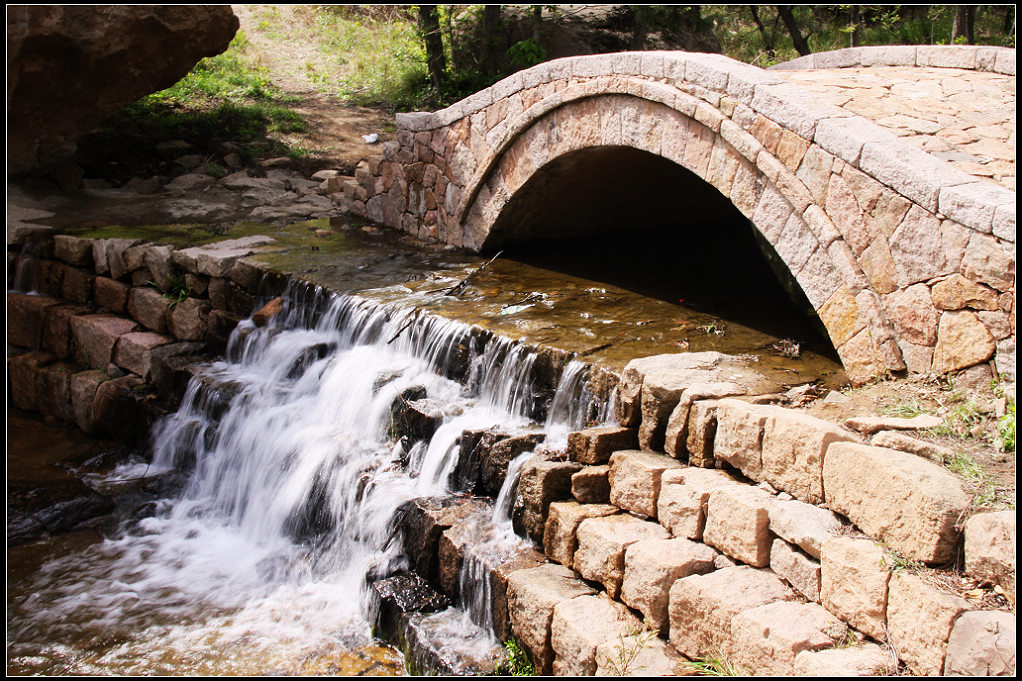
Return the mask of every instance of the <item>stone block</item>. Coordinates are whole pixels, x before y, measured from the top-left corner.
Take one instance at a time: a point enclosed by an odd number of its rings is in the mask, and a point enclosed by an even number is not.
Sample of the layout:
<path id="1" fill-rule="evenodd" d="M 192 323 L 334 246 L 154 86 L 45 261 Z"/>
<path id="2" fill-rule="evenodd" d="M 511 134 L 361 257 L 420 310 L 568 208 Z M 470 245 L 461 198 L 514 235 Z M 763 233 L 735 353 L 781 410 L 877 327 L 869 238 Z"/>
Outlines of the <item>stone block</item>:
<path id="1" fill-rule="evenodd" d="M 762 406 L 769 414 L 764 430 L 761 459 L 761 479 L 811 505 L 823 502 L 823 469 L 825 453 L 833 443 L 856 440 L 855 436 L 832 423 L 780 407 Z"/>
<path id="2" fill-rule="evenodd" d="M 624 574 L 625 549 L 635 542 L 646 539 L 665 539 L 669 535 L 659 524 L 644 521 L 626 514 L 583 519 L 576 532 L 578 547 L 573 558 L 573 567 L 583 578 L 600 582 L 612 598 L 617 598 Z"/>
<path id="3" fill-rule="evenodd" d="M 550 564 L 514 572 L 508 578 L 508 608 L 514 635 L 527 651 L 538 674 L 548 675 L 552 672 L 554 655 L 550 639 L 552 618 L 555 606 L 576 597 L 595 594 L 596 590 L 586 584 L 571 570 L 562 566 Z"/>
<path id="4" fill-rule="evenodd" d="M 573 432 L 568 435 L 567 449 L 571 460 L 587 465 L 602 465 L 608 462 L 612 453 L 619 450 L 634 449 L 638 444 L 637 429 L 614 426 L 602 426 Z"/>
<path id="5" fill-rule="evenodd" d="M 891 321 L 900 337 L 907 341 L 918 345 L 931 346 L 935 344 L 937 337 L 937 325 L 939 318 L 939 313 L 933 302 L 929 288 L 924 284 L 917 284 L 900 291 L 892 293 L 884 298 L 884 305 L 887 316 Z"/>
<path id="6" fill-rule="evenodd" d="M 54 249 L 54 254 L 56 258 L 70 265 L 77 267 L 92 268 L 93 264 L 92 249 L 93 239 L 58 234 L 53 237 Z"/>
<path id="7" fill-rule="evenodd" d="M 654 628 L 662 636 L 667 634 L 669 621 L 668 614 L 669 590 L 676 580 L 695 574 L 705 574 L 714 570 L 715 551 L 707 545 L 680 538 L 640 540 L 628 546 L 625 551 L 625 565 L 620 597 L 625 604 L 641 613 L 647 626 Z"/>
<path id="8" fill-rule="evenodd" d="M 741 484 L 730 473 L 721 470 L 697 468 L 684 468 L 665 471 L 661 479 L 661 490 L 658 498 L 657 515 L 658 521 L 675 536 L 701 541 L 705 524 L 707 505 L 711 491 L 724 486 Z"/>
<path id="9" fill-rule="evenodd" d="M 695 402 L 690 408 L 687 429 L 686 449 L 688 454 L 688 461 L 690 465 L 706 468 L 712 468 L 715 464 L 713 453 L 717 424 L 716 414 L 717 400 L 704 400 Z"/>
<path id="10" fill-rule="evenodd" d="M 944 312 L 941 316 L 937 332 L 937 341 L 934 350 L 932 367 L 934 372 L 945 373 L 965 368 L 986 361 L 992 357 L 996 349 L 996 344 L 990 332 L 973 312 L 966 310 Z"/>
<path id="11" fill-rule="evenodd" d="M 251 255 L 274 241 L 271 237 L 257 235 L 222 241 L 202 246 L 178 250 L 171 255 L 171 260 L 174 265 L 191 273 L 221 278 L 227 277 L 235 263 L 238 259 Z"/>
<path id="12" fill-rule="evenodd" d="M 73 316 L 86 314 L 91 311 L 87 307 L 74 305 L 59 305 L 46 308 L 46 315 L 42 338 L 42 348 L 63 359 L 69 357 L 73 354 L 72 339 L 70 320 Z"/>
<path id="13" fill-rule="evenodd" d="M 847 626 L 816 603 L 807 604 L 785 601 L 780 601 L 751 609 L 735 616 L 731 624 L 737 655 L 732 661 L 737 667 L 757 676 L 789 676 L 793 674 L 795 658 L 801 651 L 816 651 L 831 647 L 846 635 Z"/>
<path id="14" fill-rule="evenodd" d="M 131 288 L 128 284 L 106 277 L 96 277 L 94 284 L 94 300 L 97 305 L 116 314 L 123 314 L 127 308 L 128 295 Z"/>
<path id="15" fill-rule="evenodd" d="M 868 416 L 862 417 L 853 417 L 846 420 L 845 425 L 861 433 L 869 435 L 884 430 L 923 430 L 937 427 L 942 424 L 942 419 L 933 415 L 922 414 L 908 418 L 898 417 Z"/>
<path id="16" fill-rule="evenodd" d="M 129 291 L 127 310 L 131 317 L 149 330 L 159 333 L 165 333 L 167 329 L 167 315 L 172 301 L 157 290 L 146 287 L 136 287 Z"/>
<path id="17" fill-rule="evenodd" d="M 595 658 L 596 664 L 595 676 L 641 676 L 646 678 L 660 676 L 684 676 L 692 673 L 687 661 L 664 641 L 648 633 L 624 636 L 597 646 Z"/>
<path id="18" fill-rule="evenodd" d="M 144 383 L 138 376 L 128 375 L 101 383 L 97 388 L 93 403 L 93 422 L 95 431 L 106 436 L 131 440 L 139 434 L 140 420 L 142 405 L 146 398 L 146 394 L 139 390 Z"/>
<path id="19" fill-rule="evenodd" d="M 93 299 L 94 291 L 94 282 L 96 278 L 91 272 L 71 266 L 64 266 L 61 279 L 60 292 L 61 297 L 74 302 L 87 303 Z"/>
<path id="20" fill-rule="evenodd" d="M 7 358 L 7 380 L 9 381 L 11 401 L 15 407 L 29 411 L 35 411 L 39 409 L 39 373 L 45 367 L 53 362 L 57 358 L 47 352 L 35 351 Z"/>
<path id="21" fill-rule="evenodd" d="M 665 435 L 664 451 L 676 458 L 683 459 L 687 458 L 686 444 L 688 437 L 688 424 L 692 403 L 709 398 L 720 398 L 745 394 L 748 389 L 743 386 L 729 382 L 717 382 L 715 383 L 697 383 L 687 386 L 680 395 L 677 403 L 672 411 L 668 420 Z"/>
<path id="22" fill-rule="evenodd" d="M 765 406 L 752 404 L 732 399 L 724 399 L 717 402 L 716 416 L 717 426 L 713 446 L 714 458 L 727 462 L 754 480 L 762 480 L 762 464 L 761 449 L 764 429 L 770 414 Z"/>
<path id="23" fill-rule="evenodd" d="M 94 420 L 93 407 L 96 393 L 101 383 L 110 380 L 104 370 L 94 369 L 76 373 L 70 377 L 69 386 L 72 409 L 75 421 L 79 428 L 86 433 L 92 433 L 94 429 Z"/>
<path id="24" fill-rule="evenodd" d="M 175 337 L 181 340 L 198 341 L 205 337 L 211 307 L 207 301 L 189 297 L 168 309 L 167 322 L 168 331 Z"/>
<path id="25" fill-rule="evenodd" d="M 114 361 L 117 365 L 139 376 L 145 381 L 149 381 L 153 348 L 173 342 L 173 338 L 160 334 L 149 332 L 129 332 L 121 336 L 115 348 Z"/>
<path id="26" fill-rule="evenodd" d="M 634 450 L 617 451 L 611 456 L 609 478 L 611 503 L 622 509 L 655 518 L 657 513 L 657 504 L 661 483 L 661 477 L 666 470 L 683 468 L 680 463 L 664 455 Z"/>
<path id="27" fill-rule="evenodd" d="M 619 423 L 626 426 L 639 425 L 639 444 L 642 449 L 659 449 L 663 443 L 668 420 L 685 388 L 695 383 L 720 382 L 727 379 L 746 388 L 747 392 L 765 392 L 765 380 L 753 372 L 743 360 L 716 352 L 700 352 L 660 355 L 633 360 L 626 366 L 619 384 L 615 409 Z"/>
<path id="28" fill-rule="evenodd" d="M 874 141 L 864 144 L 858 165 L 860 169 L 917 203 L 928 211 L 936 211 L 938 207 L 938 197 L 941 187 L 965 184 L 974 181 L 973 177 L 931 156 L 923 150 L 906 143 L 893 143 L 889 141 Z"/>
<path id="29" fill-rule="evenodd" d="M 740 561 L 756 567 L 769 566 L 772 535 L 769 529 L 769 508 L 774 500 L 770 495 L 756 487 L 735 485 L 722 487 L 711 491 L 707 505 L 706 520 L 703 537 L 705 543 Z"/>
<path id="30" fill-rule="evenodd" d="M 770 569 L 786 581 L 797 591 L 811 601 L 820 602 L 821 568 L 820 563 L 780 538 L 772 542 L 770 557 Z"/>
<path id="31" fill-rule="evenodd" d="M 948 641 L 943 674 L 961 676 L 1011 676 L 1015 674 L 1016 631 L 1014 614 L 1001 611 L 976 611 L 963 613 L 955 622 Z"/>
<path id="32" fill-rule="evenodd" d="M 137 325 L 131 320 L 105 314 L 74 316 L 70 320 L 76 362 L 82 366 L 105 370 L 113 358 L 114 348 L 119 337 L 136 329 Z"/>
<path id="33" fill-rule="evenodd" d="M 180 274 L 171 261 L 173 250 L 171 246 L 151 244 L 145 246 L 143 256 L 143 262 L 145 267 L 152 276 L 152 281 L 160 288 L 165 291 L 171 290 L 176 283 L 180 283 Z"/>
<path id="34" fill-rule="evenodd" d="M 573 560 L 577 545 L 576 533 L 579 523 L 588 518 L 609 516 L 618 512 L 617 508 L 608 504 L 581 504 L 571 501 L 550 503 L 543 539 L 544 551 L 547 557 L 569 568 L 573 567 Z"/>
<path id="35" fill-rule="evenodd" d="M 514 518 L 515 525 L 523 530 L 536 542 L 542 541 L 547 515 L 547 510 L 551 502 L 569 499 L 571 495 L 571 476 L 582 468 L 578 463 L 544 460 L 537 456 L 526 462 L 521 471 L 518 490 L 521 506 L 516 506 Z"/>
<path id="36" fill-rule="evenodd" d="M 464 561 L 469 559 L 468 555 L 474 545 L 478 543 L 484 524 L 488 524 L 492 516 L 492 511 L 479 505 L 473 514 L 460 517 L 448 528 L 442 532 L 437 544 L 438 566 L 438 576 L 437 581 L 442 591 L 457 601 L 460 595 L 460 580 Z"/>
<path id="37" fill-rule="evenodd" d="M 887 611 L 887 624 L 890 641 L 896 646 L 899 656 L 916 675 L 934 676 L 942 674 L 948 639 L 955 621 L 959 615 L 969 609 L 969 604 L 963 599 L 939 590 L 925 582 L 921 576 L 902 571 L 895 571 L 890 578 Z"/>
<path id="38" fill-rule="evenodd" d="M 886 676 L 893 675 L 897 668 L 897 661 L 884 649 L 873 643 L 866 643 L 846 648 L 834 648 L 817 651 L 802 651 L 796 655 L 792 673 L 796 676 L 818 678 L 830 678 L 844 676 Z"/>
<path id="39" fill-rule="evenodd" d="M 604 595 L 585 595 L 561 602 L 554 607 L 551 625 L 551 646 L 555 654 L 553 673 L 558 676 L 592 676 L 596 670 L 595 654 L 598 646 L 641 631 L 641 624 L 625 606 L 609 599 Z"/>
<path id="40" fill-rule="evenodd" d="M 823 508 L 794 500 L 774 500 L 769 510 L 770 516 L 770 530 L 786 541 L 799 547 L 814 558 L 819 559 L 823 543 L 832 537 L 841 534 L 844 530 L 844 525 L 835 514 Z"/>
<path id="41" fill-rule="evenodd" d="M 485 512 L 490 507 L 485 502 L 477 500 L 465 500 L 452 497 L 423 497 L 409 500 L 400 506 L 396 514 L 395 525 L 401 529 L 403 537 L 402 549 L 413 569 L 427 579 L 436 582 L 439 576 L 438 558 L 440 537 L 448 529 L 462 520 Z"/>
<path id="42" fill-rule="evenodd" d="M 132 272 L 125 259 L 125 255 L 128 250 L 141 242 L 136 239 L 127 239 L 113 238 L 105 240 L 106 256 L 106 260 L 111 278 L 115 279 L 121 279 Z"/>
<path id="43" fill-rule="evenodd" d="M 69 380 L 75 370 L 63 362 L 57 362 L 40 368 L 36 377 L 36 394 L 39 410 L 43 415 L 54 417 L 66 423 L 75 423 L 72 407 L 69 385 Z"/>
<path id="44" fill-rule="evenodd" d="M 886 641 L 885 632 L 888 593 L 889 571 L 882 548 L 870 540 L 845 537 L 836 537 L 824 543 L 821 553 L 821 573 L 820 602 L 825 608 L 857 629 L 879 641 Z"/>
<path id="45" fill-rule="evenodd" d="M 48 309 L 62 303 L 59 299 L 47 296 L 16 293 L 7 293 L 7 343 L 25 348 L 36 349 L 41 347 Z"/>
<path id="46" fill-rule="evenodd" d="M 939 564 L 951 560 L 959 534 L 955 524 L 969 506 L 969 497 L 958 478 L 936 464 L 904 452 L 840 441 L 831 446 L 824 463 L 824 487 L 829 508 L 847 517 L 866 533 L 913 560 Z"/>
<path id="47" fill-rule="evenodd" d="M 1015 511 L 1000 511 L 1002 512 L 980 513 L 972 515 L 965 523 L 965 569 L 971 576 L 998 584 L 1008 593 L 1014 593 L 1016 584 L 1015 576 L 1016 572 L 1015 546 L 1016 548 Z"/>
<path id="48" fill-rule="evenodd" d="M 576 501 L 582 504 L 608 504 L 610 500 L 609 466 L 587 466 L 572 475 L 571 482 L 571 492 Z"/>
<path id="49" fill-rule="evenodd" d="M 771 572 L 746 566 L 721 569 L 704 575 L 692 575 L 678 580 L 672 585 L 669 596 L 670 644 L 690 660 L 709 657 L 735 659 L 736 651 L 731 626 L 736 615 L 760 606 L 779 601 L 794 600 L 794 594 Z"/>
<path id="50" fill-rule="evenodd" d="M 895 449 L 926 458 L 937 463 L 951 460 L 955 456 L 952 449 L 911 437 L 892 430 L 882 430 L 872 436 L 870 443 L 875 446 Z"/>
<path id="51" fill-rule="evenodd" d="M 510 620 L 510 612 L 508 604 L 508 586 L 511 575 L 520 571 L 537 567 L 547 564 L 545 557 L 539 552 L 532 549 L 523 549 L 517 551 L 510 557 L 505 560 L 499 560 L 490 573 L 491 604 L 491 617 L 494 635 L 500 640 L 507 640 L 514 636 Z"/>

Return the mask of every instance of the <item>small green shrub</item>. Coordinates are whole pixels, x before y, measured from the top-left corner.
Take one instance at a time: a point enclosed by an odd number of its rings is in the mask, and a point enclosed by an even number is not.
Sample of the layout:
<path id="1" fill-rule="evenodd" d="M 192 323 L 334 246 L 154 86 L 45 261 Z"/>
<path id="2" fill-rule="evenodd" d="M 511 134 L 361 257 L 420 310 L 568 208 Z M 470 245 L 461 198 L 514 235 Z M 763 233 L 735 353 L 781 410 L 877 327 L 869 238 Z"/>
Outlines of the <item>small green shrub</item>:
<path id="1" fill-rule="evenodd" d="M 537 675 L 534 666 L 527 653 L 513 637 L 504 643 L 504 647 L 506 656 L 505 660 L 497 664 L 495 671 L 495 675 L 526 676 L 530 676 Z"/>

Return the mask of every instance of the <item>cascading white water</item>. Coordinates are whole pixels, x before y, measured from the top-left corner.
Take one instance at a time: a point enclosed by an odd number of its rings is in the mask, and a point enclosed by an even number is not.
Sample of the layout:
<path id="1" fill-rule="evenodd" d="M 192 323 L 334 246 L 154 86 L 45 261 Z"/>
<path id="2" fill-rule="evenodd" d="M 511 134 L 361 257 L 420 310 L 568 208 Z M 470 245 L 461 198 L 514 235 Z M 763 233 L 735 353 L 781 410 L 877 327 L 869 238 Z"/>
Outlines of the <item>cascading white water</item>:
<path id="1" fill-rule="evenodd" d="M 492 336 L 478 349 L 470 327 L 462 323 L 299 286 L 290 290 L 279 322 L 260 329 L 244 321 L 231 339 L 227 361 L 215 363 L 190 385 L 181 408 L 154 429 L 154 456 L 149 475 L 195 462 L 180 497 L 159 502 L 158 512 L 81 555 L 49 563 L 38 580 L 48 588 L 24 613 L 26 626 L 78 631 L 53 650 L 55 669 L 80 673 L 257 673 L 268 670 L 301 673 L 313 659 L 372 643 L 363 605 L 366 573 L 382 572 L 401 554 L 393 527 L 396 508 L 410 498 L 444 493 L 458 454 L 457 441 L 463 430 L 526 425 L 533 407 L 530 374 L 535 355 L 522 345 Z M 405 389 L 424 387 L 428 397 L 452 406 L 429 442 L 413 443 L 407 455 L 391 438 L 391 404 Z M 487 529 L 481 555 L 513 550 L 519 545 L 506 520 Z M 578 416 L 559 389 L 549 427 L 568 429 L 559 422 Z M 562 379 L 562 389 L 578 394 L 577 368 Z M 119 479 L 141 473 L 142 464 L 115 471 Z M 467 386 L 450 379 L 450 375 L 467 375 Z"/>

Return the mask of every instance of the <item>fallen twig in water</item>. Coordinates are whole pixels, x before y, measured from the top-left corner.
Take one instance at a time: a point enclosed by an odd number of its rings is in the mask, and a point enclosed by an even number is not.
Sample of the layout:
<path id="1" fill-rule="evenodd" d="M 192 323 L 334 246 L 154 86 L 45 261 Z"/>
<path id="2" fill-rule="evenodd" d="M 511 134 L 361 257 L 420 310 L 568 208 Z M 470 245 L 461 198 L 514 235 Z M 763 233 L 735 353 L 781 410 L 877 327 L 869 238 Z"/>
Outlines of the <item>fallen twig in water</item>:
<path id="1" fill-rule="evenodd" d="M 448 289 L 444 294 L 458 297 L 462 294 L 472 278 L 492 263 L 501 255 L 503 251 L 500 251 L 488 261 L 467 275 L 462 281 Z"/>
<path id="2" fill-rule="evenodd" d="M 416 308 L 402 327 L 388 340 L 387 345 L 392 344 L 418 317 L 421 311 L 421 308 Z"/>

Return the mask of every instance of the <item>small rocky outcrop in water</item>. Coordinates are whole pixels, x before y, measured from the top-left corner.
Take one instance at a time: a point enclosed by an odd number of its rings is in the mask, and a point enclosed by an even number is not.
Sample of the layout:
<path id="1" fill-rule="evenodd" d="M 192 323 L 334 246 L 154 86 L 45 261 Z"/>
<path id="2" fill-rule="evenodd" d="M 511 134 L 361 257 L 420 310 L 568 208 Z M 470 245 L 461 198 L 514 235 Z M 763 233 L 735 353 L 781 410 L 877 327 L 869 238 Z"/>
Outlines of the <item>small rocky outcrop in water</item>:
<path id="1" fill-rule="evenodd" d="M 30 6 L 10 7 L 7 16 L 8 76 L 8 172 L 17 174 L 34 171 L 54 170 L 74 153 L 77 140 L 98 125 L 103 119 L 146 94 L 170 87 L 203 58 L 225 51 L 240 24 L 229 6 Z"/>

